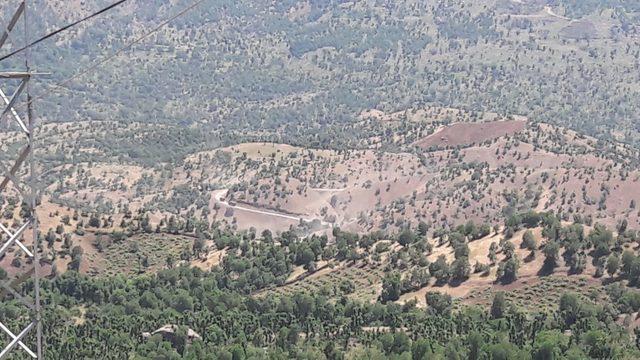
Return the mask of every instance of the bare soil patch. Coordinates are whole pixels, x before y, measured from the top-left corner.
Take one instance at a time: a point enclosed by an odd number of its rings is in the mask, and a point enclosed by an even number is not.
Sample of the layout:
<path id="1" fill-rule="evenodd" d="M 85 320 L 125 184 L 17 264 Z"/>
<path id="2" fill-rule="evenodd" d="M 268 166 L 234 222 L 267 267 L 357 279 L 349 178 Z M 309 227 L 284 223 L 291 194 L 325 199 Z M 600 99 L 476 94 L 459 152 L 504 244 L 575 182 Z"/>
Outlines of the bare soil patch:
<path id="1" fill-rule="evenodd" d="M 501 121 L 481 123 L 457 123 L 442 129 L 441 130 L 418 141 L 414 144 L 425 149 L 433 147 L 451 146 L 468 145 L 478 143 L 508 135 L 514 134 L 524 129 L 526 125 L 526 121 L 518 120 L 510 120 L 508 121 Z"/>

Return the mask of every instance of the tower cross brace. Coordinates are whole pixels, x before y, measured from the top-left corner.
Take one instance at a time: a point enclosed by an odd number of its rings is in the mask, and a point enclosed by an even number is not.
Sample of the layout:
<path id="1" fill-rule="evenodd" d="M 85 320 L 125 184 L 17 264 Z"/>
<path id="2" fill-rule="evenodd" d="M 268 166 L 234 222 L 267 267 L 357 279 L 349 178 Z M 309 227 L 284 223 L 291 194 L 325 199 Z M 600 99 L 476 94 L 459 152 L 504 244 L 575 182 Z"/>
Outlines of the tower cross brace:
<path id="1" fill-rule="evenodd" d="M 25 325 L 18 329 L 11 329 L 19 326 L 0 316 L 0 334 L 6 335 L 0 341 L 2 348 L 0 352 L 0 360 L 7 358 L 11 353 L 20 351 L 35 359 L 43 359 L 42 309 L 40 295 L 40 241 L 38 236 L 36 173 L 36 166 L 34 156 L 34 134 L 35 124 L 32 112 L 29 84 L 36 73 L 30 71 L 29 56 L 29 49 L 24 54 L 24 70 L 0 71 L 0 136 L 14 133 L 8 132 L 1 134 L 5 130 L 9 130 L 9 125 L 14 124 L 16 137 L 26 140 L 22 148 L 14 156 L 9 168 L 0 162 L 0 195 L 15 194 L 20 197 L 28 210 L 24 219 L 15 230 L 0 222 L 0 259 L 8 254 L 10 249 L 15 250 L 10 256 L 24 255 L 28 260 L 26 269 L 21 268 L 22 274 L 4 281 L 0 280 L 0 285 L 3 295 L 0 300 L 4 302 L 11 297 L 26 308 L 29 315 Z M 8 40 L 14 40 L 20 21 L 24 23 L 23 39 L 26 47 L 29 43 L 29 26 L 27 17 L 28 7 L 27 0 L 22 0 L 7 25 L 0 28 L 0 51 Z M 33 280 L 33 288 L 29 287 L 29 294 L 23 294 L 15 288 L 24 280 Z M 15 107 L 26 99 L 26 110 L 22 113 Z M 35 340 L 33 344 L 27 342 L 27 336 L 35 330 Z M 5 92 L 6 85 L 13 85 L 11 93 Z M 7 151 L 0 141 L 0 155 Z M 13 41 L 15 46 L 17 41 Z"/>

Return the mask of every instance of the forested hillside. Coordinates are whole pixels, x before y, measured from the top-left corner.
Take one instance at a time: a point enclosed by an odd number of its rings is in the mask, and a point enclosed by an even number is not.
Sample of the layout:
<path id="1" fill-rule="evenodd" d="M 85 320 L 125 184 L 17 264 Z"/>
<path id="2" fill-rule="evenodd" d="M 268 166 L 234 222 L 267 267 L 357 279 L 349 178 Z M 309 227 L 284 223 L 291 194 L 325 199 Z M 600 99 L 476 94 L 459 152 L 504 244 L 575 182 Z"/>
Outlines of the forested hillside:
<path id="1" fill-rule="evenodd" d="M 33 90 L 48 95 L 39 102 L 40 114 L 47 121 L 106 120 L 200 124 L 210 132 L 223 132 L 247 140 L 246 129 L 259 130 L 272 140 L 334 148 L 350 142 L 351 132 L 340 131 L 343 125 L 352 123 L 363 110 L 378 109 L 389 113 L 425 107 L 429 105 L 524 115 L 534 120 L 579 129 L 593 135 L 638 143 L 638 71 L 638 5 L 629 1 L 533 1 L 491 0 L 473 1 L 286 1 L 270 2 L 210 0 L 111 62 L 61 88 L 50 85 L 103 58 L 188 4 L 187 0 L 133 2 L 106 17 L 86 24 L 61 38 L 38 46 L 34 51 L 38 66 L 55 74 Z M 108 2 L 40 0 L 34 5 L 42 33 Z M 11 6 L 5 6 L 0 11 L 9 13 Z"/>
<path id="2" fill-rule="evenodd" d="M 423 359 L 640 359 L 640 107 L 640 4 L 622 0 L 309 0 L 303 1 L 207 0 L 107 62 L 100 62 L 192 3 L 188 0 L 132 0 L 31 49 L 35 69 L 53 73 L 31 83 L 36 118 L 37 244 L 27 236 L 22 241 L 40 255 L 46 358 L 57 359 L 313 359 L 322 360 Z M 14 246 L 0 255 L 0 322 L 12 330 L 27 326 L 29 311 L 20 300 L 33 294 L 33 259 Z M 108 4 L 110 0 L 33 0 L 33 39 Z M 0 197 L 1 244 L 33 215 L 20 187 L 12 180 Z M 14 122 L 0 130 L 0 170 L 10 167 L 28 140 Z M 18 0 L 2 0 L 0 25 L 7 22 Z M 1 62 L 1 70 L 23 67 L 22 56 Z M 4 52 L 17 49 L 22 31 L 13 33 Z M 31 171 L 21 167 L 15 174 L 16 179 L 32 180 Z M 36 336 L 30 332 L 24 343 L 33 344 Z"/>
<path id="3" fill-rule="evenodd" d="M 636 290 L 640 277 L 640 257 L 635 255 L 638 233 L 628 230 L 616 235 L 600 225 L 587 232 L 582 224 L 563 225 L 551 214 L 525 213 L 506 219 L 498 256 L 489 254 L 490 263 L 470 269 L 469 250 L 484 235 L 470 223 L 441 236 L 439 245 L 426 238 L 422 226 L 394 238 L 391 245 L 380 240 L 380 234 L 358 235 L 334 230 L 335 244 L 327 246 L 327 236 L 299 237 L 290 232 L 275 236 L 267 231 L 260 234 L 236 234 L 213 229 L 204 231 L 228 256 L 210 271 L 167 262 L 167 268 L 152 275 L 101 277 L 88 277 L 72 271 L 45 281 L 47 352 L 49 358 L 224 359 L 385 359 L 554 359 L 634 359 L 640 357 L 637 312 L 640 308 L 640 293 Z M 352 272 L 372 266 L 386 267 L 381 292 L 374 303 L 361 298 L 361 277 L 345 277 L 310 288 L 300 287 L 285 279 L 293 268 L 304 263 L 309 272 L 327 272 L 314 266 L 319 260 L 351 263 Z M 482 272 L 491 273 L 494 267 L 499 268 L 490 295 L 454 298 L 441 289 L 446 283 L 461 287 Z M 534 291 L 517 292 L 511 284 L 529 281 L 523 271 L 532 262 L 541 265 L 542 281 Z M 16 300 L 2 303 L 0 311 L 11 327 L 23 321 L 23 309 Z M 444 255 L 431 264 L 421 254 L 435 252 L 446 241 L 455 249 L 455 260 L 449 265 Z M 429 283 L 434 276 L 436 283 L 420 299 L 396 302 L 401 294 Z M 531 254 L 522 260 L 510 234 L 526 229 L 522 246 Z M 292 292 L 269 292 L 280 284 L 294 285 Z M 568 278 L 560 256 L 561 249 L 570 266 Z M 595 274 L 582 277 L 591 271 L 591 262 L 599 264 Z M 541 226 L 542 240 L 530 232 Z"/>

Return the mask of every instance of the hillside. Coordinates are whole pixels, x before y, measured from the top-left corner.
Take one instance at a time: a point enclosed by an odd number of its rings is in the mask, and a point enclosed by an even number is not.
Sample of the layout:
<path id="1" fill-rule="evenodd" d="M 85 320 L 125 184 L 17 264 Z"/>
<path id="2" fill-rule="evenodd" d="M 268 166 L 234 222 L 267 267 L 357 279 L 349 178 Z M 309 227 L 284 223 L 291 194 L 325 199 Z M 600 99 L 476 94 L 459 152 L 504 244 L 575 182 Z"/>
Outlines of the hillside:
<path id="1" fill-rule="evenodd" d="M 291 230 L 300 235 L 325 234 L 331 236 L 335 228 L 361 234 L 376 232 L 394 236 L 404 229 L 424 223 L 429 234 L 438 234 L 470 221 L 493 228 L 502 225 L 507 217 L 527 211 L 554 212 L 560 220 L 616 228 L 624 221 L 627 228 L 639 228 L 640 174 L 637 169 L 638 153 L 633 147 L 600 141 L 555 126 L 505 118 L 489 114 L 480 119 L 459 110 L 424 110 L 389 116 L 376 112 L 363 113 L 360 126 L 394 135 L 384 139 L 363 132 L 358 150 L 324 150 L 272 143 L 243 143 L 227 146 L 204 142 L 185 133 L 183 137 L 173 127 L 99 122 L 44 126 L 41 135 L 49 139 L 39 150 L 45 160 L 40 164 L 51 180 L 44 190 L 39 211 L 41 231 L 47 236 L 57 271 L 64 271 L 73 257 L 68 256 L 76 245 L 83 249 L 79 269 L 92 274 L 146 271 L 162 268 L 168 255 L 177 260 L 190 254 L 194 236 L 211 229 L 259 234 L 266 230 L 279 234 Z M 20 218 L 16 194 L 1 201 L 5 220 Z M 213 250 L 203 258 L 218 257 L 209 267 L 222 260 Z M 201 247 L 215 249 L 213 241 L 208 240 Z M 74 139 L 74 150 L 67 147 L 67 139 Z M 173 155 L 185 160 L 175 163 Z M 21 141 L 10 133 L 16 145 Z M 156 232 L 168 237 L 161 241 Z M 10 227 L 19 224 L 4 221 Z"/>
<path id="2" fill-rule="evenodd" d="M 83 149 L 85 159 L 75 159 L 66 165 L 57 165 L 52 170 L 57 180 L 48 187 L 48 202 L 94 212 L 118 225 L 122 220 L 122 205 L 135 214 L 139 209 L 152 215 L 152 225 L 171 214 L 183 217 L 193 217 L 243 230 L 253 227 L 259 230 L 283 231 L 301 225 L 308 231 L 325 231 L 334 225 L 357 232 L 366 232 L 379 229 L 392 232 L 406 224 L 415 225 L 422 219 L 435 228 L 447 228 L 470 220 L 492 224 L 500 221 L 504 215 L 524 210 L 554 211 L 567 220 L 583 218 L 613 227 L 624 218 L 633 226 L 640 225 L 635 207 L 639 176 L 637 169 L 637 152 L 631 148 L 606 143 L 549 125 L 519 122 L 509 129 L 503 122 L 457 123 L 447 125 L 433 121 L 417 125 L 404 133 L 395 132 L 394 146 L 399 149 L 393 152 L 376 149 L 376 140 L 367 139 L 371 149 L 337 151 L 310 149 L 275 143 L 247 143 L 193 152 L 180 164 L 112 163 L 113 157 L 99 147 Z M 62 140 L 74 136 L 63 130 L 57 136 Z M 484 129 L 493 127 L 504 129 L 494 134 Z M 432 133 L 428 135 L 422 126 L 430 126 Z M 50 148 L 58 148 L 53 135 Z M 138 130 L 136 136 L 144 136 L 144 130 Z M 453 145 L 447 138 L 456 139 Z"/>
<path id="3" fill-rule="evenodd" d="M 162 26 L 155 26 L 193 3 L 189 0 L 128 1 L 31 48 L 32 68 L 53 73 L 29 83 L 36 122 L 33 167 L 23 166 L 6 178 L 0 206 L 0 328 L 10 336 L 0 342 L 21 351 L 37 342 L 34 330 L 19 341 L 9 330 L 24 329 L 41 312 L 29 302 L 43 303 L 44 354 L 51 359 L 315 359 L 319 360 L 422 359 L 640 359 L 640 111 L 638 107 L 640 4 L 622 0 L 284 0 L 280 1 L 206 0 Z M 110 0 L 35 0 L 29 3 L 33 39 L 109 4 Z M 15 122 L 0 120 L 0 172 L 3 177 L 29 141 Z M 33 236 L 11 237 L 31 217 L 38 222 Z M 19 0 L 6 0 L 0 6 L 0 24 L 5 24 Z M 14 50 L 24 41 L 22 31 L 13 31 L 3 52 Z M 1 69 L 21 68 L 24 58 L 18 56 L 2 61 Z M 34 182 L 38 194 L 32 198 L 16 179 Z M 9 79 L 0 86 L 9 95 L 19 84 Z M 31 250 L 39 255 L 39 264 L 26 255 Z M 27 247 L 4 246 L 19 239 Z M 14 106 L 23 115 L 24 98 Z"/>
<path id="4" fill-rule="evenodd" d="M 525 115 L 529 118 L 607 138 L 638 144 L 637 85 L 639 8 L 633 2 L 616 0 L 592 1 L 483 0 L 479 1 L 376 1 L 280 1 L 275 4 L 250 1 L 210 0 L 153 36 L 99 69 L 62 87 L 52 85 L 104 57 L 189 4 L 188 0 L 133 2 L 99 20 L 88 23 L 34 49 L 37 66 L 55 74 L 32 89 L 45 97 L 39 101 L 39 115 L 48 122 L 95 120 L 181 124 L 195 124 L 224 138 L 304 144 L 317 148 L 351 146 L 358 129 L 352 125 L 360 113 L 373 108 L 389 113 L 432 106 Z M 45 33 L 109 2 L 38 0 L 32 6 L 40 18 L 35 33 Z M 16 0 L 11 0 L 0 12 L 6 18 Z"/>

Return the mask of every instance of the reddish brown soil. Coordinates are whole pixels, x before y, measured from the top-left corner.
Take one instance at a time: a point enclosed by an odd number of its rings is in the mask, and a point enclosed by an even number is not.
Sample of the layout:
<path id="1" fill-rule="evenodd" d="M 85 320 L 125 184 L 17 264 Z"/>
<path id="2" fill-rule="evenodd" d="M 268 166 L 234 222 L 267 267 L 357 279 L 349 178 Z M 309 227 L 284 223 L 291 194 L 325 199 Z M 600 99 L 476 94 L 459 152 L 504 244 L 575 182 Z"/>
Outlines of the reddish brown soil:
<path id="1" fill-rule="evenodd" d="M 527 121 L 515 120 L 509 121 L 500 121 L 481 123 L 456 123 L 440 130 L 435 133 L 417 141 L 415 145 L 425 149 L 434 147 L 468 145 L 475 144 L 501 137 L 517 133 L 524 129 Z"/>

